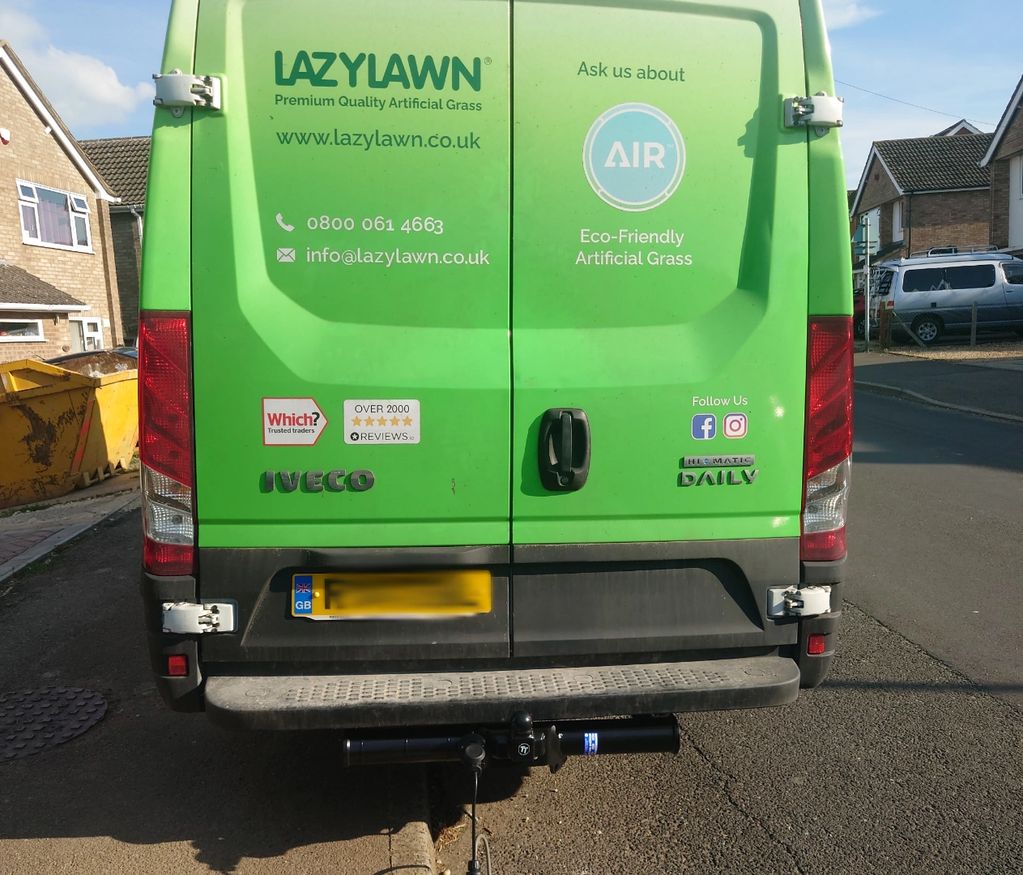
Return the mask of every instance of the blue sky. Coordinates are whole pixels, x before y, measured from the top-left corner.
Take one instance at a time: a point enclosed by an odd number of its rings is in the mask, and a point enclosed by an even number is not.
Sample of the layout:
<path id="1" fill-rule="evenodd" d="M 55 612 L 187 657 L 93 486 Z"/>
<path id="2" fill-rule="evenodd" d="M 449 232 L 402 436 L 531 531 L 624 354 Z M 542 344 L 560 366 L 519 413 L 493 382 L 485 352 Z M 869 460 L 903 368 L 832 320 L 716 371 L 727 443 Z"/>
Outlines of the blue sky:
<path id="1" fill-rule="evenodd" d="M 992 131 L 1023 72 L 1023 55 L 1016 46 L 1023 29 L 1023 4 L 1018 0 L 973 0 L 964 14 L 962 0 L 824 0 L 838 80 L 838 93 L 846 98 L 846 126 L 842 132 L 849 186 L 855 188 L 872 140 L 929 135 L 963 116 L 982 121 L 981 130 Z M 152 117 L 150 76 L 158 70 L 170 0 L 0 0 L 0 36 L 9 40 L 73 132 L 81 138 L 149 133 Z M 951 114 L 945 116 L 886 100 L 850 87 L 856 86 Z"/>

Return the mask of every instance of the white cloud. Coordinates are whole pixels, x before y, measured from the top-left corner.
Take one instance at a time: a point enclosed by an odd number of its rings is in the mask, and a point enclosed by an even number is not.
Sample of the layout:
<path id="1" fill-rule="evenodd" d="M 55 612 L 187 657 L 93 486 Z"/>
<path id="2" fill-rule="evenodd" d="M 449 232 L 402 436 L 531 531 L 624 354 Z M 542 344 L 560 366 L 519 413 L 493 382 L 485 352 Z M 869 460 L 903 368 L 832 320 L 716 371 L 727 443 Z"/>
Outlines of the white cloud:
<path id="1" fill-rule="evenodd" d="M 825 19 L 829 30 L 836 30 L 857 25 L 881 14 L 881 12 L 864 3 L 858 2 L 858 0 L 823 0 Z"/>
<path id="2" fill-rule="evenodd" d="M 35 44 L 45 41 L 46 35 L 41 25 L 26 12 L 21 9 L 6 7 L 0 9 L 0 38 L 6 39 L 15 46 Z"/>
<path id="3" fill-rule="evenodd" d="M 0 8 L 0 37 L 7 39 L 43 92 L 72 131 L 122 122 L 129 118 L 140 105 L 153 97 L 153 85 L 149 82 L 140 82 L 132 85 L 121 82 L 115 70 L 97 57 L 81 53 L 65 51 L 52 44 L 44 28 L 31 15 L 23 4 L 12 7 Z"/>
<path id="4" fill-rule="evenodd" d="M 28 57 L 19 52 L 35 79 L 71 129 L 121 122 L 127 119 L 141 103 L 152 98 L 154 91 L 152 84 L 144 81 L 131 86 L 122 83 L 113 68 L 96 58 L 88 55 L 64 51 L 48 44 L 42 51 L 33 50 Z"/>

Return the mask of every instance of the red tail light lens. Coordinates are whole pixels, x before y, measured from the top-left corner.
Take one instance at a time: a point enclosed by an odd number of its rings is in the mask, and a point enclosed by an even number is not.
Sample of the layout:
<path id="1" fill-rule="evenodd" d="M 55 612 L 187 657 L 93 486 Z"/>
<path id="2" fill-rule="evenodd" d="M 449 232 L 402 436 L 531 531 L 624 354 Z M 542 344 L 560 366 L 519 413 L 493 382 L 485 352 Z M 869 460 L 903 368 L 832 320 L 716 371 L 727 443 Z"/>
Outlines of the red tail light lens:
<path id="1" fill-rule="evenodd" d="M 807 402 L 804 465 L 804 504 L 802 518 L 801 558 L 805 561 L 826 561 L 840 559 L 846 552 L 845 530 L 852 446 L 853 375 L 853 343 L 851 317 L 823 317 L 810 320 L 808 333 Z"/>
<path id="2" fill-rule="evenodd" d="M 834 467 L 852 454 L 853 369 L 853 345 L 852 320 L 848 317 L 826 317 L 811 320 L 809 324 L 808 345 L 806 446 L 805 459 L 805 479 L 809 480 Z"/>
<path id="3" fill-rule="evenodd" d="M 827 638 L 826 634 L 815 633 L 808 635 L 807 642 L 807 655 L 822 655 L 826 652 L 827 644 Z"/>
<path id="4" fill-rule="evenodd" d="M 184 654 L 172 654 L 167 656 L 166 661 L 166 675 L 173 677 L 186 677 L 188 674 L 188 657 Z"/>
<path id="5" fill-rule="evenodd" d="M 193 460 L 191 354 L 189 315 L 180 313 L 144 312 L 140 316 L 139 357 L 140 460 L 150 468 L 189 488 L 193 485 Z"/>
<path id="6" fill-rule="evenodd" d="M 194 469 L 190 325 L 188 313 L 144 311 L 140 315 L 139 364 L 140 460 L 142 464 L 142 488 L 144 519 L 144 568 L 151 573 L 161 575 L 185 575 L 193 573 L 195 564 L 195 533 L 193 493 Z"/>

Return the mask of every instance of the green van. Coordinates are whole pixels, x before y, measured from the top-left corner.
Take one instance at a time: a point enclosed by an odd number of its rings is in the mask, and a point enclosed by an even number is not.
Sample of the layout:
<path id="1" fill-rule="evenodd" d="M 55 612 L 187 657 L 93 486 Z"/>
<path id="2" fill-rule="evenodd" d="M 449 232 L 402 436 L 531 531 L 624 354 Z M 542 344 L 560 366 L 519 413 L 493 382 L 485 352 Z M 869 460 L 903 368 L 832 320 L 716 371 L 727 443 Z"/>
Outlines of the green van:
<path id="1" fill-rule="evenodd" d="M 620 726 L 619 749 L 643 749 L 643 720 L 610 724 L 604 718 L 785 704 L 824 678 L 835 648 L 845 556 L 852 408 L 851 292 L 846 194 L 837 128 L 842 123 L 819 0 L 734 0 L 731 4 L 616 0 L 290 0 L 175 0 L 157 92 L 140 305 L 141 442 L 144 494 L 144 597 L 153 668 L 168 704 L 237 728 L 337 728 L 375 739 L 380 759 L 426 736 L 529 737 L 510 754 L 529 764 L 552 760 L 550 727 L 573 720 L 583 753 L 598 752 L 594 727 Z"/>

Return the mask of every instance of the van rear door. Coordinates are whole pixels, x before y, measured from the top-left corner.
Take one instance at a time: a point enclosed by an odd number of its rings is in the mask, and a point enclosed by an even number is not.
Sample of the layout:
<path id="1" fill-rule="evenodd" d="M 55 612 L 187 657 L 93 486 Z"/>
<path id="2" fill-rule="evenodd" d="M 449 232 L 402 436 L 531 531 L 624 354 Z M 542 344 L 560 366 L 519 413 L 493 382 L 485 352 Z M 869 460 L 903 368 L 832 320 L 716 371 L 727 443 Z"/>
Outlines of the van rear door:
<path id="1" fill-rule="evenodd" d="M 442 628 L 426 619 L 311 622 L 295 575 L 506 562 L 509 540 L 510 373 L 509 360 L 509 6 L 471 0 L 348 2 L 296 0 L 285 5 L 222 0 L 200 3 L 194 69 L 222 79 L 223 110 L 197 114 L 192 128 L 192 264 L 196 461 L 200 597 L 236 599 L 244 627 L 242 636 L 212 636 L 202 644 L 205 663 L 241 661 L 331 663 L 346 659 L 505 655 L 508 651 L 508 587 L 495 575 L 492 608 L 485 614 L 454 618 Z"/>
<path id="2" fill-rule="evenodd" d="M 277 10 L 238 0 L 205 0 L 200 6 L 195 68 L 223 74 L 224 110 L 196 118 L 193 128 L 193 317 L 199 535 L 201 547 L 352 547 L 508 543 L 510 399 L 508 322 L 509 156 L 508 115 L 508 12 L 506 4 L 444 0 L 426 5 L 385 0 L 372 6 L 299 0 Z"/>
<path id="3" fill-rule="evenodd" d="M 806 87 L 799 4 L 757 1 L 724 5 L 665 2 L 623 4 L 518 2 L 514 4 L 513 242 L 514 482 L 513 499 L 513 640 L 516 654 L 725 652 L 794 644 L 797 627 L 767 619 L 767 590 L 798 581 L 807 344 L 808 148 L 806 131 L 784 128 L 783 98 L 803 94 Z"/>
<path id="4" fill-rule="evenodd" d="M 652 2 L 626 5 L 515 3 L 513 314 L 515 484 L 513 506 L 514 545 L 797 538 L 800 531 L 807 311 L 807 134 L 784 126 L 782 98 L 803 93 L 805 78 L 798 3 L 757 1 L 723 5 Z M 545 487 L 538 473 L 536 456 L 544 412 L 553 409 L 582 410 L 589 424 L 589 473 L 578 492 Z M 560 430 L 543 450 L 558 458 Z M 573 439 L 577 455 L 582 425 Z"/>

